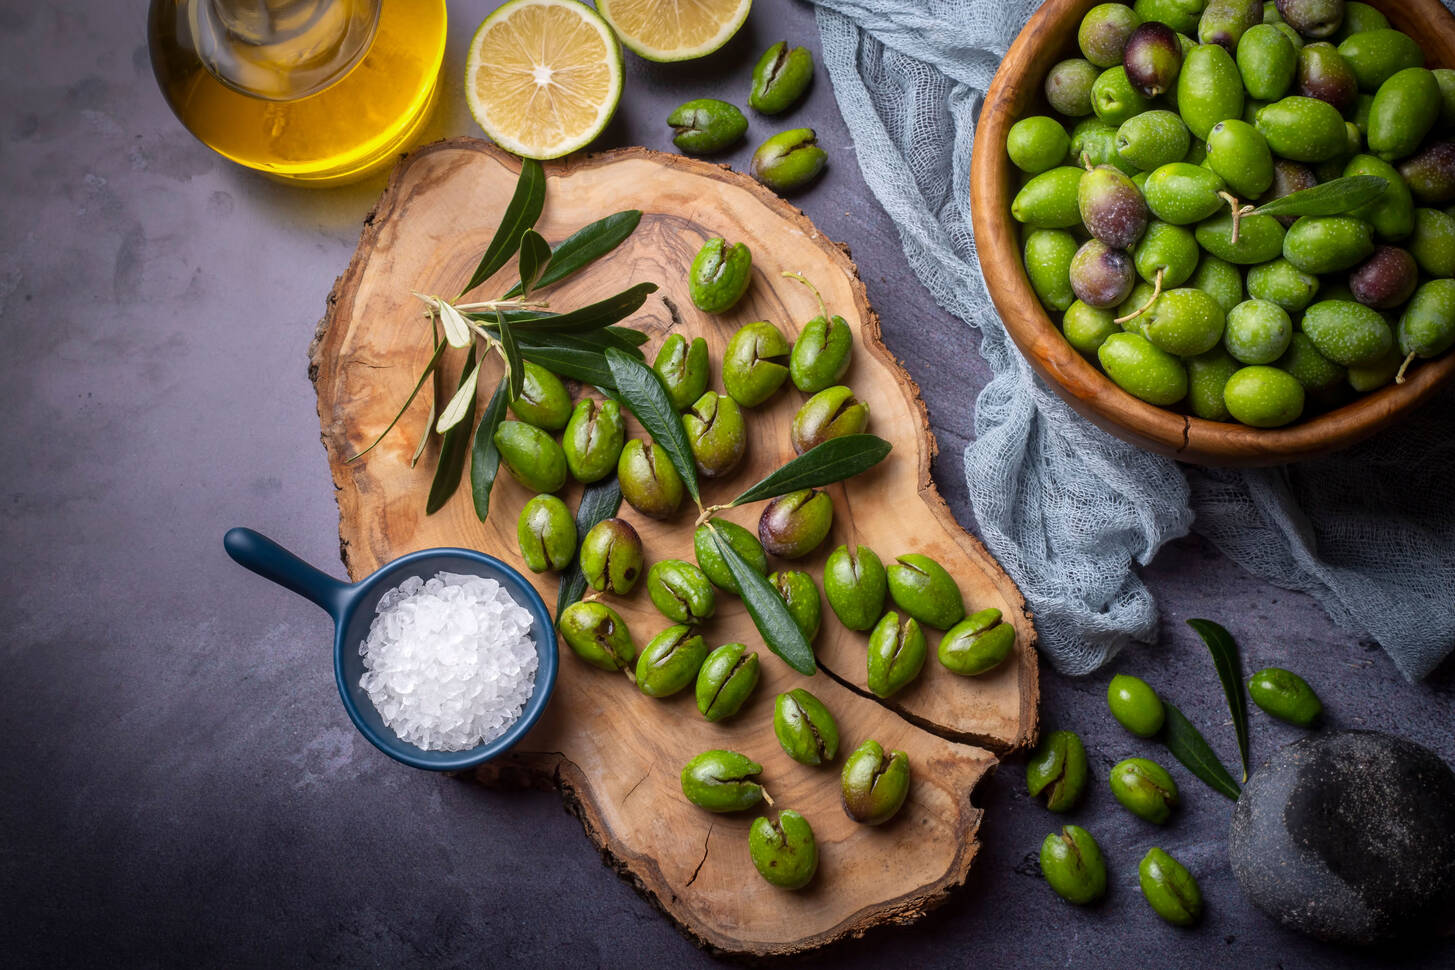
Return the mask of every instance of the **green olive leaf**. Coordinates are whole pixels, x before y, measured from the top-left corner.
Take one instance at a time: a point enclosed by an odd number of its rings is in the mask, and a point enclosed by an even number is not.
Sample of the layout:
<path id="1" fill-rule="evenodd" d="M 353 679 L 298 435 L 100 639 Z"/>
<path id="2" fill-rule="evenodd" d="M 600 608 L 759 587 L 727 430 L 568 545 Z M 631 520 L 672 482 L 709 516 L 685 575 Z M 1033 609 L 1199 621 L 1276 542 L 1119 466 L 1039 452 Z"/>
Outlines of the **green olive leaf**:
<path id="1" fill-rule="evenodd" d="M 426 504 L 426 514 L 432 514 L 444 506 L 459 486 L 478 399 L 472 392 L 469 396 L 463 418 L 445 432 Z M 477 381 L 476 350 L 472 344 L 461 379 L 461 386 L 474 374 Z"/>
<path id="2" fill-rule="evenodd" d="M 1169 751 L 1194 775 L 1218 792 L 1235 801 L 1239 798 L 1242 789 L 1226 769 L 1201 733 L 1174 705 L 1164 700 L 1165 719 L 1162 738 Z"/>
<path id="3" fill-rule="evenodd" d="M 555 247 L 535 284 L 535 289 L 543 289 L 575 273 L 614 249 L 635 231 L 643 214 L 638 210 L 625 210 L 596 221 L 578 230 Z M 520 295 L 525 291 L 519 281 L 505 296 L 507 300 Z"/>
<path id="4" fill-rule="evenodd" d="M 1222 684 L 1234 725 L 1243 769 L 1243 781 L 1247 782 L 1249 770 L 1249 733 L 1247 708 L 1237 644 L 1227 630 L 1215 622 L 1204 619 L 1190 619 L 1186 622 L 1198 633 L 1209 649 L 1219 678 Z"/>
<path id="5" fill-rule="evenodd" d="M 872 434 L 854 434 L 828 440 L 783 465 L 733 499 L 730 505 L 737 506 L 803 489 L 833 484 L 861 473 L 884 459 L 893 447 L 890 443 Z"/>
<path id="6" fill-rule="evenodd" d="M 377 446 L 402 417 L 431 374 L 435 371 L 446 345 L 436 337 L 435 349 L 413 388 L 401 407 L 389 424 L 376 438 L 373 442 L 353 456 L 347 459 L 346 463 L 351 463 L 366 454 Z M 434 421 L 432 413 L 428 426 L 433 427 Z M 426 432 L 425 441 L 429 437 Z"/>
<path id="7" fill-rule="evenodd" d="M 507 366 L 507 376 L 509 383 L 509 396 L 511 400 L 517 399 L 523 391 L 525 372 L 520 350 L 512 327 L 505 320 L 503 316 L 497 313 L 497 334 L 501 351 Z"/>
<path id="8" fill-rule="evenodd" d="M 470 330 L 468 322 L 462 313 L 454 305 L 438 299 L 437 304 L 447 343 L 452 347 L 461 349 L 469 345 L 473 339 Z"/>
<path id="9" fill-rule="evenodd" d="M 1276 216 L 1326 216 L 1347 213 L 1381 196 L 1389 184 L 1384 177 L 1372 175 L 1356 175 L 1338 178 L 1277 198 L 1255 209 L 1253 214 Z"/>
<path id="10" fill-rule="evenodd" d="M 614 474 L 584 488 L 576 514 L 577 535 L 583 538 L 598 523 L 614 516 L 620 508 L 622 497 L 618 480 Z M 579 600 L 588 586 L 579 563 L 579 545 L 578 551 L 564 571 L 560 582 L 556 607 L 557 623 L 564 609 Z"/>
<path id="11" fill-rule="evenodd" d="M 488 404 L 475 433 L 471 451 L 471 488 L 474 507 L 480 521 L 486 521 L 489 512 L 491 492 L 499 470 L 500 456 L 494 441 L 494 435 L 500 424 L 506 409 L 508 384 L 503 376 Z"/>
<path id="12" fill-rule="evenodd" d="M 546 184 L 545 173 L 540 163 L 532 159 L 523 159 L 514 195 L 503 213 L 500 225 L 470 279 L 461 291 L 461 295 L 475 288 L 504 266 L 519 248 L 525 232 L 534 226 L 543 208 Z"/>
<path id="13" fill-rule="evenodd" d="M 435 427 L 438 433 L 443 434 L 457 425 L 465 418 L 467 409 L 473 416 L 479 373 L 479 364 L 466 367 L 466 372 L 462 374 L 460 383 L 455 393 L 440 414 Z M 473 353 L 470 360 L 474 360 Z"/>
<path id="14" fill-rule="evenodd" d="M 537 284 L 551 256 L 551 248 L 548 242 L 533 229 L 528 229 L 522 237 L 519 255 L 519 268 L 523 297 L 528 297 Z"/>
<path id="15" fill-rule="evenodd" d="M 605 329 L 607 333 L 629 344 L 633 347 L 642 347 L 650 338 L 648 334 L 630 327 L 610 326 Z"/>
<path id="16" fill-rule="evenodd" d="M 644 282 L 598 302 L 561 314 L 533 311 L 513 311 L 503 316 L 520 332 L 583 334 L 608 328 L 634 313 L 658 287 L 656 283 Z M 471 313 L 473 318 L 486 324 L 487 328 L 493 325 L 500 311 L 486 315 Z M 631 348 L 638 345 L 619 338 L 617 341 Z"/>
<path id="17" fill-rule="evenodd" d="M 641 361 L 615 348 L 605 350 L 605 357 L 613 378 L 612 382 L 622 402 L 637 418 L 656 444 L 663 448 L 695 503 L 700 507 L 701 503 L 695 460 L 681 416 L 673 406 L 665 388 L 656 372 Z"/>
<path id="18" fill-rule="evenodd" d="M 713 541 L 734 579 L 740 587 L 740 595 L 748 612 L 766 645 L 792 668 L 807 676 L 812 676 L 817 670 L 812 648 L 789 612 L 784 600 L 767 580 L 746 562 L 709 519 L 707 524 Z"/>

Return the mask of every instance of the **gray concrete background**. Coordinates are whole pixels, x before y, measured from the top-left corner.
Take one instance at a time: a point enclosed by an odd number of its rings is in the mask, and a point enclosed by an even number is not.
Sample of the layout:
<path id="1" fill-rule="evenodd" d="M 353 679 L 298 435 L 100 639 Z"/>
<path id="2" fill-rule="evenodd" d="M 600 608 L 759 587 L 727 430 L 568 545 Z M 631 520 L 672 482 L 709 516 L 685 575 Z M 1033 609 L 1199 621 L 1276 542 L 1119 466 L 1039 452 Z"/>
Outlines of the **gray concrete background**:
<path id="1" fill-rule="evenodd" d="M 0 3 L 1 314 L 5 338 L 0 371 L 6 461 L 0 473 L 0 630 L 0 735 L 9 741 L 0 770 L 0 951 L 11 965 L 219 966 L 696 965 L 709 961 L 609 869 L 551 793 L 501 793 L 394 765 L 356 736 L 337 701 L 327 658 L 328 620 L 313 607 L 231 565 L 219 544 L 227 526 L 251 524 L 337 572 L 337 514 L 305 370 L 305 352 L 333 277 L 344 269 L 380 180 L 332 192 L 285 188 L 228 165 L 192 140 L 168 112 L 149 73 L 142 2 Z M 1115 875 L 1107 903 L 1083 912 L 1060 902 L 1037 876 L 1032 853 L 1060 820 L 1025 798 L 1020 758 L 984 786 L 984 845 L 966 887 L 926 920 L 805 961 L 809 965 L 949 967 L 975 965 L 1366 967 L 1392 956 L 1332 949 L 1284 932 L 1250 907 L 1232 882 L 1223 847 L 1231 804 L 1176 768 L 1187 805 L 1164 831 L 1131 819 L 1099 784 L 1070 818 L 1097 833 Z M 1383 728 L 1415 739 L 1455 762 L 1455 667 L 1448 662 L 1424 684 L 1405 684 L 1380 649 L 1335 629 L 1311 600 L 1254 581 L 1197 538 L 1172 544 L 1144 573 L 1164 608 L 1161 641 L 1116 662 L 1165 689 L 1230 757 L 1232 737 L 1211 666 L 1184 618 L 1219 618 L 1241 639 L 1248 670 L 1276 661 L 1301 670 L 1323 695 L 1332 725 Z M 935 476 L 962 523 L 974 529 L 958 466 L 985 373 L 973 331 L 937 308 L 906 267 L 895 231 L 862 183 L 831 92 L 821 78 L 807 103 L 784 121 L 816 127 L 834 162 L 826 178 L 798 201 L 824 232 L 853 246 L 890 345 L 921 384 L 942 449 Z M 696 64 L 655 67 L 628 55 L 628 95 L 602 144 L 671 148 L 662 118 L 687 96 L 743 97 L 756 53 L 782 37 L 817 48 L 811 11 L 797 2 L 761 0 L 745 31 L 720 54 Z M 1044 723 L 1081 731 L 1099 777 L 1121 756 L 1156 752 L 1117 729 L 1104 710 L 1106 674 L 1072 681 L 1044 671 Z M 1163 925 L 1139 899 L 1134 863 L 1153 842 L 1176 854 L 1198 874 L 1209 905 L 1206 920 L 1191 932 Z M 462 47 L 492 2 L 454 2 L 440 134 L 477 133 L 461 102 Z M 1253 715 L 1254 755 L 1265 756 L 1299 732 Z M 1450 944 L 1404 955 L 1410 966 L 1450 965 Z"/>

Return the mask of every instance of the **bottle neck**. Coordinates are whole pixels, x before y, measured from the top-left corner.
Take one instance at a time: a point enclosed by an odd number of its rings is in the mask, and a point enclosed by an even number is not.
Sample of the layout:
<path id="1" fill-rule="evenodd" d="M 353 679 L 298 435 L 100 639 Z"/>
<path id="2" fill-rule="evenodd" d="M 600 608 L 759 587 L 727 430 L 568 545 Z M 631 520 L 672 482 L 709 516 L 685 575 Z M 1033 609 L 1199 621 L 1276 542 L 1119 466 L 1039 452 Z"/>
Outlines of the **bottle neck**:
<path id="1" fill-rule="evenodd" d="M 340 80 L 364 57 L 373 39 L 382 0 L 190 0 L 188 17 L 197 55 L 207 69 L 224 84 L 248 96 L 281 101 L 307 97 Z"/>

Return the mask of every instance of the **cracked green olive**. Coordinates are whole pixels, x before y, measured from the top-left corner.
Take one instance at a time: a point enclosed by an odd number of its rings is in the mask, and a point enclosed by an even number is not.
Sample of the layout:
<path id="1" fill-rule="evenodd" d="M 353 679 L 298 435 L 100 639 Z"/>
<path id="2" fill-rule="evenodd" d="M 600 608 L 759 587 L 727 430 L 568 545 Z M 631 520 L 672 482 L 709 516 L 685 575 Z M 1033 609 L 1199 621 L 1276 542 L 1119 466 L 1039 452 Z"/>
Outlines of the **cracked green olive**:
<path id="1" fill-rule="evenodd" d="M 548 431 L 558 431 L 565 427 L 572 413 L 570 396 L 560 378 L 545 368 L 531 361 L 524 361 L 524 377 L 521 395 L 510 400 L 510 409 L 518 419 Z"/>
<path id="2" fill-rule="evenodd" d="M 813 76 L 813 55 L 802 46 L 789 49 L 785 41 L 781 41 L 768 48 L 755 66 L 749 100 L 750 107 L 763 114 L 780 114 L 794 105 L 808 88 Z"/>
<path id="3" fill-rule="evenodd" d="M 891 597 L 899 607 L 920 622 L 941 630 L 948 630 L 964 619 L 965 611 L 962 596 L 958 586 L 948 572 L 931 557 L 920 554 L 905 554 L 887 567 L 888 586 Z"/>
<path id="4" fill-rule="evenodd" d="M 833 522 L 833 502 L 828 493 L 817 489 L 804 489 L 776 497 L 766 505 L 760 517 L 758 535 L 765 550 L 773 555 L 789 559 L 801 558 L 813 552 L 827 537 Z"/>
<path id="5" fill-rule="evenodd" d="M 835 384 L 847 370 L 851 361 L 853 346 L 852 332 L 843 317 L 836 315 L 826 320 L 823 316 L 815 317 L 803 325 L 792 347 L 789 365 L 791 381 L 803 393 L 815 394 Z"/>
<path id="6" fill-rule="evenodd" d="M 671 559 L 660 561 L 652 566 L 647 577 L 647 591 L 652 602 L 664 616 L 679 623 L 698 625 L 715 614 L 715 595 L 712 585 L 703 571 L 696 566 L 682 560 Z"/>
<path id="7" fill-rule="evenodd" d="M 636 668 L 637 687 L 646 695 L 659 698 L 673 695 L 694 681 L 708 652 L 703 638 L 684 625 L 668 627 L 654 638 L 638 657 Z"/>
<path id="8" fill-rule="evenodd" d="M 545 431 L 534 425 L 520 421 L 504 420 L 496 430 L 493 439 L 499 452 L 501 461 L 514 478 L 529 489 L 541 493 L 554 493 L 564 485 L 567 473 L 566 459 L 560 445 Z"/>
<path id="9" fill-rule="evenodd" d="M 757 652 L 748 652 L 745 644 L 733 642 L 721 645 L 710 653 L 702 663 L 696 679 L 695 694 L 699 712 L 709 721 L 716 722 L 730 717 L 738 712 L 756 687 L 760 676 L 760 664 Z"/>
<path id="10" fill-rule="evenodd" d="M 632 439 L 623 449 L 617 465 L 618 478 L 623 497 L 635 510 L 654 518 L 669 519 L 677 510 L 683 498 L 684 488 L 682 481 L 663 448 L 654 442 L 649 445 L 639 439 Z"/>
<path id="11" fill-rule="evenodd" d="M 1322 704 L 1316 694 L 1303 678 L 1283 668 L 1269 667 L 1256 672 L 1248 681 L 1249 695 L 1256 705 L 1271 716 L 1297 726 L 1309 727 L 1322 711 Z"/>
<path id="12" fill-rule="evenodd" d="M 787 364 L 790 353 L 790 346 L 779 329 L 768 321 L 755 321 L 737 330 L 730 339 L 725 350 L 722 367 L 723 384 L 729 396 L 745 407 L 753 407 L 763 403 L 773 396 L 787 379 L 789 372 Z"/>
<path id="13" fill-rule="evenodd" d="M 865 825 L 881 825 L 896 815 L 906 800 L 911 778 L 907 754 L 897 749 L 887 755 L 878 741 L 869 739 L 861 743 L 846 760 L 841 777 L 841 794 L 843 807 L 850 818 Z"/>
<path id="14" fill-rule="evenodd" d="M 816 134 L 812 128 L 798 128 L 777 134 L 764 141 L 755 152 L 750 163 L 750 172 L 754 178 L 777 193 L 791 193 L 804 188 L 821 173 L 827 163 L 827 153 L 816 143 Z"/>
<path id="15" fill-rule="evenodd" d="M 1046 807 L 1053 812 L 1065 812 L 1074 807 L 1084 789 L 1087 775 L 1087 759 L 1085 749 L 1078 736 L 1069 731 L 1059 730 L 1046 735 L 1027 763 L 1026 773 L 1028 793 L 1034 798 L 1045 792 Z"/>
<path id="16" fill-rule="evenodd" d="M 840 738 L 834 716 L 817 697 L 805 689 L 796 688 L 776 696 L 774 714 L 774 732 L 784 752 L 796 761 L 806 765 L 815 766 L 835 759 Z"/>
<path id="17" fill-rule="evenodd" d="M 842 385 L 836 385 L 818 392 L 802 405 L 796 414 L 791 427 L 791 442 L 797 454 L 802 454 L 831 439 L 863 432 L 868 424 L 870 413 L 868 404 L 855 398 L 851 389 Z"/>
<path id="18" fill-rule="evenodd" d="M 665 339 L 653 363 L 653 368 L 661 380 L 675 409 L 680 412 L 685 411 L 708 389 L 710 367 L 707 344 L 704 338 L 696 337 L 689 343 L 683 335 L 674 332 Z"/>
<path id="19" fill-rule="evenodd" d="M 613 400 L 598 402 L 587 397 L 577 403 L 566 426 L 562 442 L 563 454 L 570 473 L 577 481 L 588 484 L 601 480 L 616 469 L 625 440 L 625 432 L 619 404 Z"/>
<path id="20" fill-rule="evenodd" d="M 1154 688 L 1139 678 L 1124 673 L 1114 676 L 1108 686 L 1107 699 L 1108 706 L 1115 719 L 1130 732 L 1144 738 L 1151 737 L 1161 730 L 1164 720 L 1164 706 Z"/>
<path id="21" fill-rule="evenodd" d="M 1002 621 L 1001 611 L 993 607 L 976 612 L 952 627 L 942 638 L 938 647 L 937 655 L 941 664 L 954 673 L 964 676 L 978 676 L 1000 667 L 1013 648 L 1016 637 L 1014 624 Z"/>
<path id="22" fill-rule="evenodd" d="M 1109 781 L 1110 787 L 1118 802 L 1139 818 L 1159 825 L 1165 822 L 1179 802 L 1178 788 L 1172 776 L 1160 764 L 1144 758 L 1128 758 L 1116 764 L 1111 771 Z"/>
<path id="23" fill-rule="evenodd" d="M 522 509 L 517 521 L 517 536 L 520 553 L 528 568 L 537 573 L 564 569 L 570 562 L 575 553 L 577 531 L 573 517 L 564 503 L 554 495 L 542 494 L 530 499 Z"/>
<path id="24" fill-rule="evenodd" d="M 922 670 L 927 654 L 926 638 L 919 625 L 912 617 L 906 617 L 901 624 L 899 614 L 889 611 L 876 625 L 869 638 L 867 661 L 867 686 L 878 697 L 890 697 L 915 679 Z"/>
<path id="25" fill-rule="evenodd" d="M 725 312 L 733 307 L 745 293 L 751 281 L 752 258 L 749 248 L 742 243 L 730 246 L 722 237 L 714 237 L 707 240 L 693 260 L 689 270 L 688 285 L 690 299 L 697 308 L 705 312 L 716 314 Z"/>
<path id="26" fill-rule="evenodd" d="M 742 592 L 715 544 L 708 523 L 703 523 L 694 531 L 694 549 L 698 565 L 715 586 L 736 594 Z M 757 537 L 740 525 L 721 519 L 711 519 L 711 526 L 715 527 L 730 546 L 756 571 L 761 575 L 767 575 L 767 562 L 765 552 Z"/>
<path id="27" fill-rule="evenodd" d="M 763 767 L 741 753 L 720 749 L 712 749 L 700 753 L 689 761 L 682 771 L 680 778 L 682 791 L 690 802 L 709 811 L 722 813 L 746 810 L 756 805 L 762 800 L 763 790 L 756 780 Z"/>
<path id="28" fill-rule="evenodd" d="M 1098 900 L 1105 894 L 1107 877 L 1104 859 L 1096 841 L 1086 830 L 1074 825 L 1063 826 L 1060 832 L 1048 835 L 1042 844 L 1039 859 L 1043 875 L 1054 890 L 1063 898 L 1075 904 L 1084 905 Z"/>
<path id="29" fill-rule="evenodd" d="M 750 857 L 761 876 L 772 885 L 789 890 L 796 890 L 808 884 L 817 870 L 819 853 L 811 826 L 801 814 L 792 810 L 782 810 L 775 821 L 765 817 L 758 817 L 751 826 L 749 834 Z"/>
<path id="30" fill-rule="evenodd" d="M 731 398 L 713 391 L 708 391 L 701 395 L 682 419 L 698 470 L 707 478 L 720 477 L 732 471 L 742 459 L 747 445 L 746 425 L 739 404 Z"/>
<path id="31" fill-rule="evenodd" d="M 640 578 L 644 563 L 642 542 L 634 527 L 622 518 L 609 518 L 598 523 L 589 530 L 580 547 L 579 560 L 584 577 L 593 589 L 623 596 L 629 594 Z"/>
<path id="32" fill-rule="evenodd" d="M 825 595 L 835 614 L 843 625 L 854 630 L 869 630 L 883 613 L 884 600 L 887 593 L 887 575 L 879 557 L 868 546 L 858 545 L 852 550 L 846 545 L 841 545 L 831 552 L 824 565 L 823 578 Z"/>
<path id="33" fill-rule="evenodd" d="M 1154 847 L 1147 852 L 1138 867 L 1139 883 L 1145 898 L 1156 913 L 1171 924 L 1185 926 L 1196 922 L 1202 911 L 1202 896 L 1196 880 L 1184 866 L 1164 850 Z"/>
<path id="34" fill-rule="evenodd" d="M 667 118 L 667 124 L 674 128 L 673 143 L 678 149 L 688 154 L 705 155 L 722 151 L 736 143 L 746 132 L 748 125 L 747 119 L 735 105 L 718 99 L 702 98 L 687 101 L 675 109 Z"/>
<path id="35" fill-rule="evenodd" d="M 807 641 L 811 643 L 817 635 L 821 625 L 822 607 L 818 588 L 809 572 L 785 570 L 772 573 L 767 577 L 769 583 L 783 599 L 790 615 Z"/>
<path id="36" fill-rule="evenodd" d="M 588 663 L 607 671 L 627 671 L 636 659 L 636 647 L 625 622 L 613 609 L 598 601 L 578 601 L 562 611 L 558 619 L 558 626 L 563 637 L 576 654 Z"/>

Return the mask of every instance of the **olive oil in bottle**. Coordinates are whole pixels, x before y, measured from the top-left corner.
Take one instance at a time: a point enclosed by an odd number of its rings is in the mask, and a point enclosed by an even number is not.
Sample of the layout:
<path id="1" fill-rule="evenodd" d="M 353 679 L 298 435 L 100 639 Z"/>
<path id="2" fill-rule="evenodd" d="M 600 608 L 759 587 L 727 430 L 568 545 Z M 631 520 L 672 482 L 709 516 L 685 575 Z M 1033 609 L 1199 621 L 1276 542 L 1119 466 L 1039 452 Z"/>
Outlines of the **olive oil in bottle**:
<path id="1" fill-rule="evenodd" d="M 361 177 L 388 163 L 420 136 L 434 105 L 446 38 L 446 0 L 152 0 L 148 23 L 151 60 L 161 90 L 178 119 L 203 143 L 234 162 L 288 181 L 307 184 L 337 184 Z"/>

